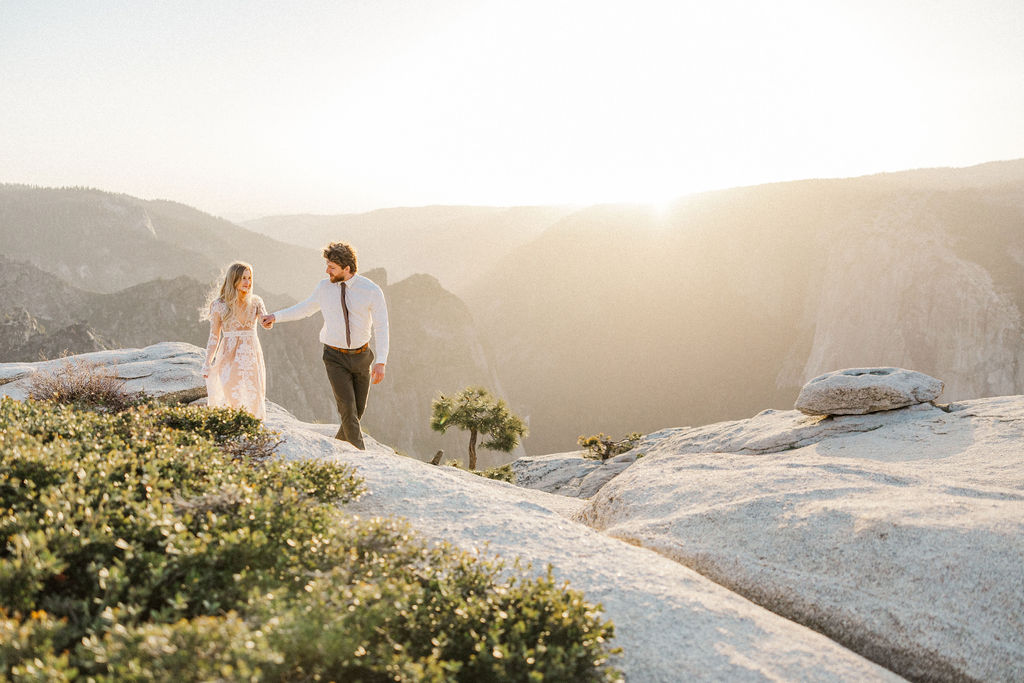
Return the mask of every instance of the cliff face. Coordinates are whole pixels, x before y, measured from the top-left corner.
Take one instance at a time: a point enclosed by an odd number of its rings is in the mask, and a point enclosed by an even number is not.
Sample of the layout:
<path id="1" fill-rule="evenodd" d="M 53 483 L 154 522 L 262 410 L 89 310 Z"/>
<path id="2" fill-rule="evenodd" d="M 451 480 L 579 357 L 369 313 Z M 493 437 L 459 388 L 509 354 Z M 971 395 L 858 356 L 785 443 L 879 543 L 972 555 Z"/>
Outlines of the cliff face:
<path id="1" fill-rule="evenodd" d="M 1024 305 L 1024 182 L 1017 162 L 996 173 L 959 170 L 829 181 L 808 181 L 730 190 L 687 198 L 660 215 L 642 207 L 594 207 L 569 217 L 501 262 L 467 297 L 505 374 L 510 398 L 535 417 L 530 453 L 569 451 L 579 434 L 652 431 L 671 424 L 698 424 L 742 417 L 766 407 L 789 408 L 806 380 L 837 368 L 864 366 L 912 367 L 947 381 L 946 400 L 1022 392 L 1022 312 Z"/>
<path id="2" fill-rule="evenodd" d="M 1024 269 L 1010 256 L 1024 248 L 1024 222 L 1019 211 L 985 202 L 977 193 L 946 192 L 901 195 L 850 215 L 821 234 L 824 258 L 819 269 L 812 271 L 805 298 L 805 328 L 814 334 L 808 351 L 796 348 L 777 378 L 779 386 L 793 386 L 835 368 L 886 365 L 921 368 L 926 373 L 942 376 L 947 381 L 946 400 L 1019 393 L 1024 390 L 1021 306 L 1024 302 Z M 975 220 L 960 220 L 963 215 L 976 216 Z"/>

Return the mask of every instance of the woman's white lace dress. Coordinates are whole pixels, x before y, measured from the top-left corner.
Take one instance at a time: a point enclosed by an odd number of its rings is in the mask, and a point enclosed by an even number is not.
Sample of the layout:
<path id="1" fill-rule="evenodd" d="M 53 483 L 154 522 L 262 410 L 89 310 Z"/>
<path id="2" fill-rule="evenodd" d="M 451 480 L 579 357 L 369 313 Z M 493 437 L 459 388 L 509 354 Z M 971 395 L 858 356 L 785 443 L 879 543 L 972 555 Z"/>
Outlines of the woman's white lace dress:
<path id="1" fill-rule="evenodd" d="M 261 316 L 266 314 L 265 305 L 260 297 L 253 295 L 253 305 L 243 321 L 228 315 L 228 307 L 220 298 L 211 304 L 210 315 L 211 328 L 203 370 L 208 372 L 206 380 L 209 406 L 243 408 L 261 420 L 265 418 L 266 373 L 263 353 L 257 334 L 257 323 Z"/>

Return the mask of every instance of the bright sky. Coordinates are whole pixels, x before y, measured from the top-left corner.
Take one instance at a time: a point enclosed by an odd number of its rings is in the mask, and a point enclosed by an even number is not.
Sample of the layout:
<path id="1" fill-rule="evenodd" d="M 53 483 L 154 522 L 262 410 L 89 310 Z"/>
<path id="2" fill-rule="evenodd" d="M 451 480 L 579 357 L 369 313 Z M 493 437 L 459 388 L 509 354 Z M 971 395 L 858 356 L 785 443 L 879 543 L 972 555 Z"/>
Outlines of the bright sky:
<path id="1" fill-rule="evenodd" d="M 340 213 L 384 207 L 450 203 L 503 205 L 657 201 L 708 189 L 812 177 L 841 177 L 930 166 L 959 166 L 1024 156 L 1024 2 L 1019 0 L 529 0 L 0 0 L 0 181 L 50 186 L 83 185 L 144 197 L 175 199 L 215 214 L 236 217 L 295 212 Z"/>

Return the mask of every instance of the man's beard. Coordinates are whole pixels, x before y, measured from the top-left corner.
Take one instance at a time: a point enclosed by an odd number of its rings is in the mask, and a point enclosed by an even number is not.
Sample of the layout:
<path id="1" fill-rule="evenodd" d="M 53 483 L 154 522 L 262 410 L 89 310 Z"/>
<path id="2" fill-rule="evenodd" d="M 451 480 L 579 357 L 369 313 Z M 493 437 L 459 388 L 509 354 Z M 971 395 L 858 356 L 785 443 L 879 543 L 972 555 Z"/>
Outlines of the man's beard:
<path id="1" fill-rule="evenodd" d="M 336 283 L 344 281 L 342 276 L 337 276 L 329 275 L 330 282 L 332 283 Z"/>

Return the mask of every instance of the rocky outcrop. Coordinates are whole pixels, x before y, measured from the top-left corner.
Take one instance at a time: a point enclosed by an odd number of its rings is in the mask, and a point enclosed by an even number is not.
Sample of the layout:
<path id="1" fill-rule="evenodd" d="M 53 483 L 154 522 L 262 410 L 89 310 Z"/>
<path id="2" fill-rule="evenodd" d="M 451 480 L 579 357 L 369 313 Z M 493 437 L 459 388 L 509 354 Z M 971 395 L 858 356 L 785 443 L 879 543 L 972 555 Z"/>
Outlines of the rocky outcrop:
<path id="1" fill-rule="evenodd" d="M 926 403 L 902 409 L 851 416 L 811 417 L 797 411 L 766 411 L 753 418 L 690 429 L 669 429 L 648 435 L 638 447 L 647 454 L 601 489 L 580 511 L 577 518 L 606 533 L 668 556 L 779 614 L 809 626 L 890 669 L 914 680 L 1020 680 L 1024 675 L 1024 571 L 1024 396 L 958 402 L 944 410 Z"/>
<path id="2" fill-rule="evenodd" d="M 819 376 L 809 381 L 801 390 L 794 407 L 804 413 L 811 415 L 838 415 L 859 414 L 896 409 L 932 401 L 940 395 L 944 386 L 943 382 L 922 373 L 896 368 L 860 368 L 834 371 Z"/>
<path id="3" fill-rule="evenodd" d="M 27 398 L 33 377 L 38 373 L 53 373 L 65 367 L 80 364 L 108 369 L 116 376 L 124 380 L 126 391 L 141 391 L 178 402 L 192 401 L 205 396 L 205 382 L 200 373 L 203 360 L 202 350 L 189 344 L 177 342 L 166 342 L 139 349 L 121 349 L 82 354 L 59 359 L 30 363 L 0 363 L 0 395 L 22 400 Z"/>
<path id="4" fill-rule="evenodd" d="M 278 405 L 269 405 L 267 425 L 281 434 L 280 453 L 288 459 L 325 458 L 352 465 L 366 482 L 368 493 L 347 508 L 356 515 L 405 517 L 415 532 L 435 543 L 448 542 L 473 552 L 523 563 L 515 570 L 527 577 L 543 576 L 550 565 L 555 578 L 584 593 L 586 600 L 603 605 L 603 615 L 615 623 L 615 645 L 624 651 L 613 660 L 633 683 L 667 683 L 682 680 L 743 680 L 896 681 L 898 677 L 805 627 L 775 615 L 665 557 L 599 533 L 566 518 L 579 502 L 486 479 L 449 467 L 437 467 L 398 455 L 390 448 L 368 438 L 365 452 L 332 438 L 336 426 L 300 422 Z M 96 363 L 115 363 L 117 373 L 129 378 L 130 387 L 161 393 L 199 385 L 200 349 L 180 344 L 160 344 L 144 349 L 127 349 L 77 357 Z M 0 364 L 0 378 L 18 378 L 0 387 L 13 395 L 18 382 L 61 361 L 44 364 Z"/>
<path id="5" fill-rule="evenodd" d="M 580 451 L 542 456 L 530 456 L 519 458 L 511 463 L 515 484 L 521 487 L 534 489 L 560 495 L 581 498 L 589 498 L 610 480 L 619 474 L 637 459 L 639 453 L 635 450 L 602 461 L 584 456 L 584 452 Z"/>

